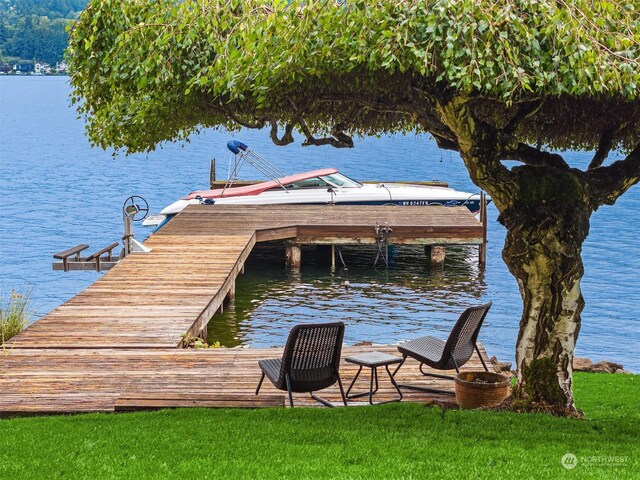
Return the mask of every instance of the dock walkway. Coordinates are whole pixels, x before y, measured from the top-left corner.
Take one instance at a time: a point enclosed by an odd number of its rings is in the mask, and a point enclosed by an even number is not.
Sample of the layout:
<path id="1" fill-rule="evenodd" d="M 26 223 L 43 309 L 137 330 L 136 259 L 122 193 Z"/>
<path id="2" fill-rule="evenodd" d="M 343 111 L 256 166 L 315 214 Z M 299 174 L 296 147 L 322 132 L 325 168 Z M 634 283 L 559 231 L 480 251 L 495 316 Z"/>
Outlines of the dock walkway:
<path id="1" fill-rule="evenodd" d="M 264 382 L 259 396 L 253 395 L 261 374 L 256 360 L 264 358 L 280 358 L 283 349 L 129 349 L 17 349 L 0 352 L 0 416 L 64 413 L 113 412 L 119 399 L 128 397 L 144 395 L 159 399 L 172 394 L 179 394 L 186 398 L 207 395 L 239 407 L 284 406 L 286 393 L 275 389 L 268 381 Z M 399 383 L 418 385 L 447 390 L 453 390 L 453 382 L 421 376 L 418 362 L 409 358 L 396 377 Z M 404 390 L 404 401 L 442 404 L 453 401 L 452 397 Z M 394 346 L 348 346 L 343 349 L 343 357 L 373 350 L 399 355 Z M 397 395 L 384 373 L 380 373 L 380 389 L 374 400 L 389 400 Z M 357 371 L 357 366 L 341 361 L 340 372 L 346 389 Z M 294 394 L 294 404 L 301 406 L 321 406 L 306 394 Z M 322 391 L 322 396 L 337 403 L 340 398 L 338 386 Z M 364 370 L 354 391 L 366 391 L 368 387 L 368 375 Z M 463 370 L 483 369 L 475 354 Z M 481 347 L 481 353 L 487 363 L 486 355 Z M 135 405 L 130 405 L 128 410 L 135 409 Z M 367 401 L 361 398 L 357 404 Z"/>
<path id="2" fill-rule="evenodd" d="M 255 244 L 259 242 L 283 240 L 293 244 L 343 244 L 376 243 L 376 225 L 389 227 L 388 239 L 391 244 L 482 244 L 483 226 L 463 207 L 279 206 L 190 206 L 144 243 L 152 252 L 130 254 L 85 290 L 55 309 L 7 343 L 0 355 L 0 414 L 23 409 L 27 412 L 109 411 L 114 409 L 114 398 L 130 389 L 164 391 L 173 390 L 201 392 L 215 386 L 214 390 L 224 390 L 225 381 L 249 395 L 255 372 L 249 365 L 262 355 L 273 356 L 273 351 L 213 350 L 204 352 L 179 349 L 185 335 L 194 336 L 203 331 L 211 318 L 235 292 L 235 282 Z M 247 384 L 242 383 L 242 375 L 247 375 Z"/>

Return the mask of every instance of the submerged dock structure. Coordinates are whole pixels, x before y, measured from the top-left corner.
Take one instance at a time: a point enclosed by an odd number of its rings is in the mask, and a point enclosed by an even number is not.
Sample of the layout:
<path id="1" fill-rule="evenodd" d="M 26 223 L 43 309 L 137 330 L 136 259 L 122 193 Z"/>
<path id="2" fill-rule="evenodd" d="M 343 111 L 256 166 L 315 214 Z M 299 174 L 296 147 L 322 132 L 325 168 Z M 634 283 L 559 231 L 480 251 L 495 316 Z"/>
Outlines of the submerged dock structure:
<path id="1" fill-rule="evenodd" d="M 285 241 L 289 268 L 300 268 L 300 246 L 306 244 L 338 245 L 371 243 L 416 244 L 440 248 L 450 244 L 484 245 L 486 238 L 486 222 L 479 222 L 465 207 L 343 206 L 329 205 L 211 206 L 200 205 L 188 207 L 144 243 L 151 252 L 129 254 L 89 287 L 60 306 L 5 344 L 0 354 L 0 415 L 122 410 L 147 407 L 188 405 L 243 406 L 281 405 L 285 396 L 273 389 L 266 397 L 251 396 L 259 375 L 256 359 L 281 354 L 279 349 L 234 349 L 200 350 L 182 349 L 186 338 L 204 334 L 210 318 L 235 296 L 235 282 L 255 244 L 268 241 Z M 425 382 L 416 369 L 404 368 L 402 381 Z M 429 400 L 425 393 L 410 393 L 406 399 Z M 368 347 L 345 347 L 345 355 L 364 350 Z M 481 364 L 475 357 L 470 366 Z M 344 365 L 346 378 L 350 367 Z"/>

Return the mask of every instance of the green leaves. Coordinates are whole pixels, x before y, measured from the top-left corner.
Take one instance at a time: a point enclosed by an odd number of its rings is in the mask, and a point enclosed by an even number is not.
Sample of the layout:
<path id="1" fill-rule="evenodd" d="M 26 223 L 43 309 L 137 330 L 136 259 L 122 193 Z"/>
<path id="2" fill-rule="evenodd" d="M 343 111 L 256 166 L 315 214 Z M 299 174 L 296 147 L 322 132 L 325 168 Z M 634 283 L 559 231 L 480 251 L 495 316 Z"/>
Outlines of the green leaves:
<path id="1" fill-rule="evenodd" d="M 81 111 L 89 120 L 89 134 L 96 143 L 126 148 L 132 151 L 150 149 L 159 141 L 182 138 L 199 125 L 232 125 L 228 111 L 247 118 L 270 116 L 287 123 L 305 106 L 315 113 L 306 116 L 309 126 L 319 132 L 342 120 L 361 133 L 378 133 L 392 129 L 411 130 L 418 125 L 396 114 L 367 115 L 363 113 L 354 121 L 336 98 L 356 97 L 393 103 L 416 89 L 447 89 L 458 94 L 493 99 L 506 107 L 528 98 L 621 98 L 629 102 L 640 99 L 640 12 L 637 2 L 614 3 L 605 1 L 577 0 L 570 3 L 543 2 L 419 0 L 404 2 L 353 0 L 345 3 L 317 1 L 213 0 L 108 2 L 93 0 L 71 33 L 71 54 L 72 81 Z"/>

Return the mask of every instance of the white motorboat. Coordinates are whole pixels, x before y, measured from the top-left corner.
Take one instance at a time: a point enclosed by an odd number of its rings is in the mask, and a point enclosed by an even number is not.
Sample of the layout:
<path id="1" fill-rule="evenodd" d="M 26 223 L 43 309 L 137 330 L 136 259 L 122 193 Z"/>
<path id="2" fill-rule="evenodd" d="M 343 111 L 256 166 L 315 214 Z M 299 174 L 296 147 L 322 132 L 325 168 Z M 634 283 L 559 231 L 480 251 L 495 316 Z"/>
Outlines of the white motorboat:
<path id="1" fill-rule="evenodd" d="M 272 165 L 249 149 L 245 144 L 235 140 L 228 142 L 227 146 L 235 155 L 234 168 L 224 188 L 196 191 L 164 208 L 159 216 L 155 216 L 147 225 L 162 224 L 191 204 L 219 205 L 238 204 L 266 205 L 271 204 L 339 204 L 422 206 L 432 205 L 455 206 L 466 206 L 471 212 L 476 213 L 480 210 L 481 195 L 458 191 L 449 187 L 433 185 L 418 185 L 399 183 L 381 183 L 373 184 L 361 183 L 348 177 L 334 168 L 328 168 L 285 176 Z M 232 186 L 241 166 L 245 161 L 273 179 L 264 182 L 243 186 Z"/>

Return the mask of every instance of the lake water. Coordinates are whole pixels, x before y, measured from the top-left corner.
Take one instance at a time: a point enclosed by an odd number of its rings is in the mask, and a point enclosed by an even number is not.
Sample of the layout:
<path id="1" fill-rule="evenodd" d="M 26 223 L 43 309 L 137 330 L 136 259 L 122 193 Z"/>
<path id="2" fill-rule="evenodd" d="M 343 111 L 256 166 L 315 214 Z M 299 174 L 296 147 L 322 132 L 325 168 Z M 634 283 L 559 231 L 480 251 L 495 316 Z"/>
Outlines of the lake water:
<path id="1" fill-rule="evenodd" d="M 266 131 L 243 131 L 232 135 L 223 131 L 206 131 L 184 146 L 170 144 L 152 154 L 112 158 L 111 153 L 90 148 L 82 123 L 68 105 L 69 86 L 67 77 L 0 77 L 0 290 L 5 298 L 10 289 L 31 290 L 35 320 L 91 284 L 100 274 L 93 272 L 54 272 L 51 268 L 52 254 L 79 243 L 89 243 L 93 251 L 120 239 L 122 234 L 121 205 L 132 193 L 145 197 L 155 212 L 191 190 L 207 187 L 210 158 L 217 157 L 217 176 L 224 179 L 230 154 L 224 145 L 229 138 L 238 138 L 288 173 L 333 165 L 357 179 L 396 180 L 444 180 L 459 190 L 476 191 L 459 156 L 441 150 L 425 135 L 357 139 L 355 149 L 338 150 L 327 147 L 273 146 Z M 292 325 L 304 321 L 344 320 L 347 324 L 346 341 L 394 342 L 424 334 L 446 335 L 460 311 L 469 304 L 492 300 L 494 304 L 479 337 L 490 353 L 512 362 L 522 303 L 515 283 L 500 256 L 505 230 L 496 220 L 497 211 L 490 205 L 488 263 L 485 271 L 478 270 L 476 248 L 449 248 L 444 272 L 429 273 L 421 248 L 402 248 L 395 251 L 390 269 L 371 267 L 376 252 L 369 249 L 345 249 L 345 256 L 349 269 L 330 274 L 325 256 L 306 251 L 300 275 L 286 273 L 279 251 L 258 251 L 248 263 L 246 274 L 238 280 L 235 307 L 214 318 L 210 326 L 210 338 L 228 346 L 239 345 L 263 346 L 282 345 Z M 601 208 L 592 218 L 591 233 L 584 247 L 585 276 L 582 287 L 586 302 L 577 350 L 578 355 L 618 361 L 634 371 L 640 371 L 640 297 L 637 286 L 640 263 L 640 246 L 637 239 L 640 197 L 640 187 L 634 187 L 613 206 Z M 591 155 L 570 153 L 565 156 L 575 166 L 585 167 Z M 144 237 L 149 232 L 137 225 L 137 237 Z M 245 177 L 257 176 L 245 170 Z M 349 280 L 349 290 L 342 285 Z"/>

